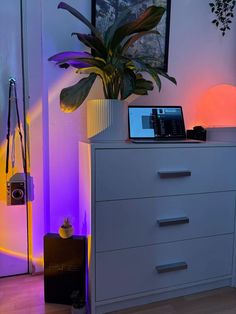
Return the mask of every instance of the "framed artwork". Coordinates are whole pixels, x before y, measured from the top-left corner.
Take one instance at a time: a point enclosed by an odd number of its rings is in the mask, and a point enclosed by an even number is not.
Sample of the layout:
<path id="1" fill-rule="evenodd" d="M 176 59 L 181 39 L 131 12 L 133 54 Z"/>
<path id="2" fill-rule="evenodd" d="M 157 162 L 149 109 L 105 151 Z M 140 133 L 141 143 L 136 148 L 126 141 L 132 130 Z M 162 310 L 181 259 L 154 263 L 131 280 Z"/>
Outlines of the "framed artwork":
<path id="1" fill-rule="evenodd" d="M 146 8 L 152 5 L 159 6 L 163 6 L 166 10 L 159 24 L 156 29 L 161 35 L 154 34 L 146 35 L 141 38 L 130 47 L 127 53 L 135 57 L 145 57 L 148 62 L 161 69 L 167 72 L 168 62 L 168 51 L 169 37 L 170 15 L 171 0 L 92 0 L 92 21 L 99 31 L 103 34 L 109 26 L 113 24 L 114 21 L 124 8 L 130 7 L 131 11 L 130 20 L 134 19 L 140 15 Z"/>

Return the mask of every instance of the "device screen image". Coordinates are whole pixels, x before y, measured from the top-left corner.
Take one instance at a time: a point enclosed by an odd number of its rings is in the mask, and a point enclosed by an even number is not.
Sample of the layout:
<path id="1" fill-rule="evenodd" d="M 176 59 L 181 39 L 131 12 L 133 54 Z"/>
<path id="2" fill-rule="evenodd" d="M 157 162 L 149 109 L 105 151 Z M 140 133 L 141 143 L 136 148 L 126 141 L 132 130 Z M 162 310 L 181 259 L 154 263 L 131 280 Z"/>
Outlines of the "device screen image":
<path id="1" fill-rule="evenodd" d="M 181 107 L 129 107 L 129 122 L 130 138 L 185 138 L 185 130 L 183 116 Z"/>

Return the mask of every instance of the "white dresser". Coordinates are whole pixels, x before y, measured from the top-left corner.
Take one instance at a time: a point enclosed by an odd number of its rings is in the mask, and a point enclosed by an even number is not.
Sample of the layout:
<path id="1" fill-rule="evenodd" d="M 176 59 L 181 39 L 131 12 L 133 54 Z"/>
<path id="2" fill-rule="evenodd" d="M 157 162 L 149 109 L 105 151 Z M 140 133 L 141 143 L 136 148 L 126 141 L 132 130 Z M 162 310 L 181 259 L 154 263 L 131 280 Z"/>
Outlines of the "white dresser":
<path id="1" fill-rule="evenodd" d="M 224 286 L 235 286 L 234 258 L 236 175 L 236 144 L 223 143 L 171 144 L 90 144 L 82 142 L 79 144 L 80 232 L 91 235 L 89 262 L 90 301 L 92 314 L 106 313 L 110 311 L 142 304 Z"/>

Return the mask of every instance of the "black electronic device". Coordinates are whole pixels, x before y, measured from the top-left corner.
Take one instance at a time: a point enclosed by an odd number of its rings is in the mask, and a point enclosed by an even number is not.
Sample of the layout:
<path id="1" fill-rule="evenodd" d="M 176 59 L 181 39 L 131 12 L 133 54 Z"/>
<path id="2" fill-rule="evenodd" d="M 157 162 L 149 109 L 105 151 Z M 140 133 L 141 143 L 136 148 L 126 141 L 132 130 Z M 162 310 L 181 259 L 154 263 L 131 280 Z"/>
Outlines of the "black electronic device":
<path id="1" fill-rule="evenodd" d="M 25 182 L 23 181 L 16 181 L 12 180 L 14 181 L 8 181 L 7 184 L 7 204 L 8 206 L 13 205 L 24 205 L 25 203 L 25 190 L 26 192 Z"/>
<path id="2" fill-rule="evenodd" d="M 15 173 L 7 182 L 7 206 L 23 205 L 28 201 L 33 201 L 34 199 L 34 189 L 33 178 L 29 175 L 25 173 Z M 27 191 L 28 193 L 25 192 Z"/>
<path id="3" fill-rule="evenodd" d="M 128 113 L 129 138 L 132 142 L 137 143 L 170 143 L 189 142 L 194 143 L 199 141 L 193 140 L 188 140 L 186 136 L 184 120 L 182 108 L 181 106 L 128 106 Z"/>
<path id="4" fill-rule="evenodd" d="M 189 139 L 193 139 L 197 140 L 206 141 L 206 138 L 207 134 L 206 129 L 205 129 L 201 126 L 196 126 L 191 130 L 187 130 L 187 138 Z"/>
<path id="5" fill-rule="evenodd" d="M 129 128 L 129 135 L 130 139 L 154 139 L 158 140 L 173 139 L 184 139 L 186 138 L 183 114 L 181 106 L 128 106 Z"/>
<path id="6" fill-rule="evenodd" d="M 76 236 L 66 239 L 61 239 L 58 234 L 49 233 L 44 236 L 44 294 L 45 302 L 51 303 L 68 304 L 72 304 L 71 296 L 74 291 L 79 291 L 81 297 L 86 299 L 86 279 L 87 241 L 85 236 Z"/>
<path id="7" fill-rule="evenodd" d="M 9 80 L 9 87 L 8 110 L 7 127 L 7 131 L 6 162 L 5 169 L 7 180 L 7 206 L 16 205 L 24 205 L 28 201 L 33 201 L 34 197 L 34 192 L 33 179 L 27 171 L 26 163 L 25 150 L 24 131 L 21 131 L 22 127 L 20 119 L 20 114 L 18 104 L 17 94 L 16 83 L 15 79 L 11 78 Z M 11 154 L 10 153 L 10 139 L 11 135 L 15 138 L 15 131 L 18 130 L 20 142 L 21 156 L 22 160 L 23 172 L 14 173 L 15 161 L 15 142 L 13 139 L 12 143 Z M 9 162 L 11 158 L 12 173 L 14 174 L 8 179 L 9 167 Z M 14 112 L 16 114 L 17 122 L 17 128 L 15 127 L 14 122 L 12 127 L 12 122 Z"/>

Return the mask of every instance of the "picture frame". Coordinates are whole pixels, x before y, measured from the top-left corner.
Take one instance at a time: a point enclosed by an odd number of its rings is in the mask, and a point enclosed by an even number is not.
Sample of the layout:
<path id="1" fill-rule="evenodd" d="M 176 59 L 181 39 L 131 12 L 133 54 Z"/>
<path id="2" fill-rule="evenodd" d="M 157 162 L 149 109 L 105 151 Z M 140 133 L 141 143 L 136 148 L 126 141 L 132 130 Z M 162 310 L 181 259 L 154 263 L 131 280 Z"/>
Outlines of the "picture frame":
<path id="1" fill-rule="evenodd" d="M 103 34 L 108 27 L 112 24 L 115 19 L 122 11 L 125 7 L 131 7 L 131 19 L 136 17 L 148 7 L 152 5 L 165 7 L 166 10 L 159 24 L 156 29 L 159 31 L 160 35 L 152 34 L 144 36 L 137 41 L 133 46 L 129 48 L 128 53 L 129 54 L 135 57 L 144 57 L 148 62 L 162 70 L 167 72 L 168 68 L 169 37 L 170 29 L 171 0 L 102 0 L 92 0 L 92 24 Z"/>

